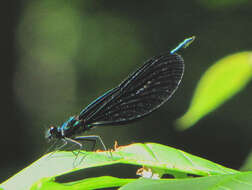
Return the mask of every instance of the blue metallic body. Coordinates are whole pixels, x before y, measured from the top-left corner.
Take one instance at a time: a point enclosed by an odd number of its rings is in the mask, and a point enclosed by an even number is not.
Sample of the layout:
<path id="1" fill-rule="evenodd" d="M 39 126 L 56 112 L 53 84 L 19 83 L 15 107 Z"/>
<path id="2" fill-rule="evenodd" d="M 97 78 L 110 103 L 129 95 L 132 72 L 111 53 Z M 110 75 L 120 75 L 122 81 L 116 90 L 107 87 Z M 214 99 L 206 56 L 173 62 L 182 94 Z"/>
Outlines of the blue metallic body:
<path id="1" fill-rule="evenodd" d="M 182 48 L 186 48 L 187 47 L 195 40 L 195 36 L 193 36 L 191 37 L 186 39 L 177 46 L 177 47 L 170 51 L 171 54 L 174 54 L 175 53 Z"/>

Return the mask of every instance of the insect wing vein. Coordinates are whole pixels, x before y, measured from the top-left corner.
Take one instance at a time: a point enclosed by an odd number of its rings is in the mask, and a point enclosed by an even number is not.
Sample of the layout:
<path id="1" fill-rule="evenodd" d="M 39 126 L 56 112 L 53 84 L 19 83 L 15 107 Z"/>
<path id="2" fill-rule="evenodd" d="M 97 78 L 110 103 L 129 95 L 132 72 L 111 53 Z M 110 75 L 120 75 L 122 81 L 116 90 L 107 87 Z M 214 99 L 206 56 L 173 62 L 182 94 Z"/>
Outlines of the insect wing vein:
<path id="1" fill-rule="evenodd" d="M 183 60 L 181 56 L 177 54 L 171 54 L 167 53 L 160 56 L 155 57 L 149 60 L 141 67 L 122 82 L 115 88 L 111 90 L 95 102 L 90 108 L 86 108 L 84 114 L 87 124 L 91 126 L 110 125 L 115 125 L 126 124 L 149 114 L 158 108 L 170 98 L 177 88 L 183 75 L 184 67 Z"/>

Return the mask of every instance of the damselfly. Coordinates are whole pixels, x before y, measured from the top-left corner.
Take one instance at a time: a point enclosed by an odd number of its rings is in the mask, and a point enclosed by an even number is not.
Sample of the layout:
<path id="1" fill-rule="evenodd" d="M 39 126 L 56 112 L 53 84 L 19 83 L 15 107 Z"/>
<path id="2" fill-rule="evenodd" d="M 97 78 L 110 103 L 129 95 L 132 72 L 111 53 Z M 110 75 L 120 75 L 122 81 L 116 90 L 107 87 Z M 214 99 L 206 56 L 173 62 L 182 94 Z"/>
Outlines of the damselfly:
<path id="1" fill-rule="evenodd" d="M 116 87 L 110 90 L 92 102 L 76 116 L 72 116 L 60 126 L 50 126 L 46 134 L 46 138 L 50 140 L 63 140 L 65 145 L 70 142 L 78 145 L 81 150 L 83 144 L 79 141 L 89 141 L 94 142 L 94 147 L 98 140 L 106 151 L 106 148 L 100 136 L 78 136 L 78 135 L 98 126 L 102 126 L 121 125 L 130 123 L 146 116 L 158 108 L 170 98 L 176 90 L 182 78 L 184 70 L 184 62 L 182 57 L 176 53 L 180 49 L 183 47 L 187 47 L 195 38 L 194 36 L 184 40 L 175 48 L 169 52 L 152 58 L 146 61 L 140 68 L 130 75 Z"/>

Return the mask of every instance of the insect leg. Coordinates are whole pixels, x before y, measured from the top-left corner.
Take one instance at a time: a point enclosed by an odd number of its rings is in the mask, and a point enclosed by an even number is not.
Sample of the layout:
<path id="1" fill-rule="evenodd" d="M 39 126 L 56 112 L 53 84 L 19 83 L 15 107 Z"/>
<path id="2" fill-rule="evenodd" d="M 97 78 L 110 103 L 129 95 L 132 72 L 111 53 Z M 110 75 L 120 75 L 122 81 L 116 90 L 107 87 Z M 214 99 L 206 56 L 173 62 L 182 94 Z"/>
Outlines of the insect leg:
<path id="1" fill-rule="evenodd" d="M 68 142 L 70 142 L 74 144 L 77 144 L 79 147 L 79 149 L 82 149 L 83 145 L 79 142 L 78 143 L 77 139 L 73 139 L 65 137 L 64 139 Z"/>
<path id="2" fill-rule="evenodd" d="M 89 141 L 93 142 L 93 144 L 92 151 L 93 151 L 98 141 L 100 142 L 104 150 L 107 151 L 107 149 L 100 136 L 92 135 L 88 136 L 84 136 L 76 137 L 73 139 L 76 141 Z"/>
<path id="3" fill-rule="evenodd" d="M 94 143 L 92 148 L 92 152 L 93 151 L 98 141 L 100 142 L 105 152 L 106 151 L 108 150 L 105 145 L 100 136 L 95 135 L 92 135 L 88 136 L 82 136 L 74 138 L 74 140 L 82 141 L 80 140 L 86 141 L 90 141 Z M 109 151 L 110 157 L 113 158 L 111 151 Z"/>
<path id="4" fill-rule="evenodd" d="M 76 140 L 69 138 L 66 137 L 64 138 L 66 141 L 79 146 L 79 149 L 77 153 L 76 154 L 73 150 L 72 153 L 77 157 L 75 158 L 76 160 L 78 156 L 80 152 L 80 151 L 83 147 L 83 145 L 79 142 Z"/>
<path id="5" fill-rule="evenodd" d="M 62 139 L 63 142 L 65 142 L 61 145 L 55 148 L 54 151 L 51 152 L 48 158 L 52 157 L 52 155 L 56 152 L 61 150 L 67 143 L 68 142 L 64 139 Z M 49 149 L 47 152 L 49 152 L 52 148 L 53 150 L 53 146 L 55 146 L 55 144 L 59 141 L 55 141 L 55 143 L 53 143 L 53 144 Z"/>

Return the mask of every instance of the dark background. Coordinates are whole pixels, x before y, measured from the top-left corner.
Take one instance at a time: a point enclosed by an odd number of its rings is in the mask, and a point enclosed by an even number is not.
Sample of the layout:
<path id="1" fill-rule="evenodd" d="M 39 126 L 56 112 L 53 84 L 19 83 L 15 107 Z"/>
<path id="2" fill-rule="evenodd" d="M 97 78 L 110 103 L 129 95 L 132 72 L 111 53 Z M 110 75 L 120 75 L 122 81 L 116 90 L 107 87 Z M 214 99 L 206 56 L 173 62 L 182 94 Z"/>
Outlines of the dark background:
<path id="1" fill-rule="evenodd" d="M 71 115 L 76 114 L 94 99 L 109 89 L 115 86 L 131 72 L 141 65 L 145 60 L 159 53 L 170 50 L 185 38 L 195 35 L 197 39 L 190 47 L 180 53 L 184 57 L 186 68 L 184 77 L 180 86 L 172 99 L 156 112 L 143 120 L 124 127 L 118 126 L 93 129 L 90 134 L 100 134 L 106 145 L 112 148 L 114 141 L 118 139 L 120 145 L 126 145 L 135 142 L 154 142 L 172 146 L 238 170 L 251 150 L 252 115 L 251 102 L 252 86 L 248 85 L 244 90 L 215 111 L 204 118 L 192 128 L 183 132 L 174 131 L 174 120 L 183 114 L 188 107 L 195 87 L 203 72 L 217 60 L 231 53 L 252 49 L 252 17 L 250 1 L 221 1 L 193 0 L 168 1 L 164 0 L 146 1 L 109 1 L 77 0 L 73 1 L 59 0 L 54 1 L 46 0 L 44 1 L 12 1 L 6 10 L 2 12 L 4 20 L 1 24 L 1 54 L 1 129 L 0 138 L 2 151 L 0 164 L 2 181 L 11 176 L 43 155 L 49 146 L 44 138 L 45 129 L 51 124 L 59 125 Z"/>

